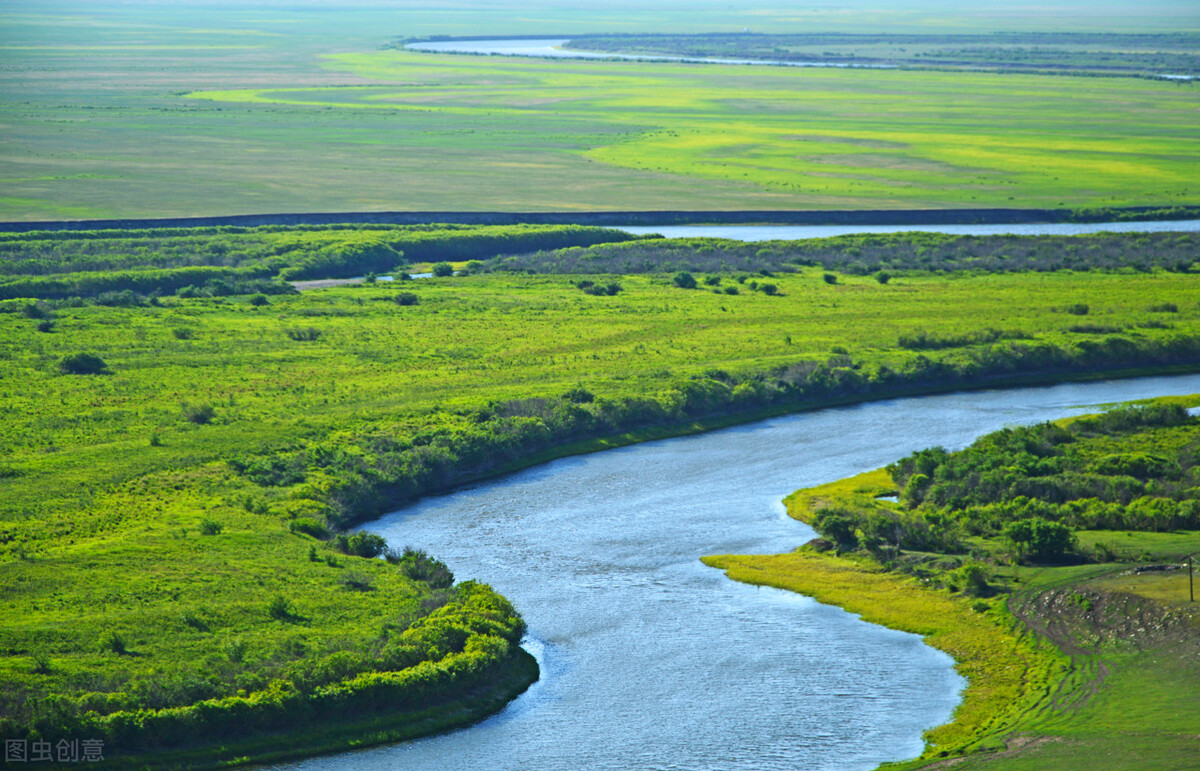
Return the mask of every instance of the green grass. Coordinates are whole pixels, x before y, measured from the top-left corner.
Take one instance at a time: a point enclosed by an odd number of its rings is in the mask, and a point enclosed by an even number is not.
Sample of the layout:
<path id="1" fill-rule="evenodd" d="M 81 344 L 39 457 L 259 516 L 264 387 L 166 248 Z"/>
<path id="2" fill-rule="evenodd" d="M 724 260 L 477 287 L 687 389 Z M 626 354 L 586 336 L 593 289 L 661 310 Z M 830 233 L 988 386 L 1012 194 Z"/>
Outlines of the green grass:
<path id="1" fill-rule="evenodd" d="M 1000 9 L 983 18 L 915 4 L 905 8 L 874 3 L 857 12 L 807 11 L 772 2 L 750 13 L 715 5 L 689 8 L 687 14 L 612 8 L 581 14 L 577 7 L 545 4 L 529 15 L 507 7 L 406 9 L 390 14 L 368 9 L 336 14 L 299 10 L 204 12 L 152 7 L 110 8 L 65 4 L 74 14 L 17 6 L 2 21 L 0 119 L 5 128 L 0 219 L 20 220 L 118 216 L 172 216 L 291 211 L 870 208 L 994 206 L 1015 207 L 1196 203 L 1197 152 L 1194 85 L 1107 78 L 1085 81 L 1052 77 L 545 61 L 423 55 L 377 50 L 395 36 L 433 34 L 617 31 L 700 31 L 770 25 L 772 29 L 990 31 L 1033 27 L 1167 30 L 1196 28 L 1194 8 L 1164 1 L 1137 13 L 1062 3 L 1038 13 Z"/>

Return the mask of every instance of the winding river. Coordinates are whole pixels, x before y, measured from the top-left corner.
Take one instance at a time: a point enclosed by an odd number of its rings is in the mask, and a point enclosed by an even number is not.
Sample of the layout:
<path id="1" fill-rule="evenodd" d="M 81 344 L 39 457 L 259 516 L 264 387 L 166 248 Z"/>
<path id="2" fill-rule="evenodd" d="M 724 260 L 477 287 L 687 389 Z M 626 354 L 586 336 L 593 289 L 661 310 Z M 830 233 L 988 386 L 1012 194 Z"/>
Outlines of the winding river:
<path id="1" fill-rule="evenodd" d="M 792 490 L 880 466 L 916 449 L 939 444 L 954 448 L 1003 425 L 1034 422 L 1079 412 L 1091 405 L 1160 395 L 1200 393 L 1200 374 L 910 398 L 814 412 L 562 460 L 424 502 L 386 516 L 370 527 L 394 544 L 422 547 L 446 560 L 460 578 L 473 577 L 490 583 L 514 601 L 530 625 L 528 645 L 542 664 L 542 679 L 497 716 L 466 729 L 433 738 L 279 766 L 292 769 L 562 769 L 865 769 L 920 753 L 922 730 L 949 720 L 963 684 L 948 658 L 909 634 L 888 630 L 798 595 L 736 583 L 698 562 L 701 555 L 717 553 L 772 553 L 791 549 L 812 537 L 809 527 L 785 517 L 780 499 Z"/>

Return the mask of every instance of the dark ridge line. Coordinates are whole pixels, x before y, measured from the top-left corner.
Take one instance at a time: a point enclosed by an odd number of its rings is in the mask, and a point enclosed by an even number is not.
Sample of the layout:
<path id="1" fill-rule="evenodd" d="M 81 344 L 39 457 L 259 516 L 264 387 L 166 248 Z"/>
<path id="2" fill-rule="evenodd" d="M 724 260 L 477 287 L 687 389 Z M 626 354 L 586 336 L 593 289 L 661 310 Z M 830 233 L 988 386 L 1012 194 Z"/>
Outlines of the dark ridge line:
<path id="1" fill-rule="evenodd" d="M 196 217 L 0 222 L 0 232 L 26 232 L 42 230 L 83 230 L 285 225 L 386 224 L 405 225 L 439 223 L 491 225 L 527 224 L 612 226 L 617 225 L 657 226 L 699 224 L 889 225 L 996 224 L 1023 224 L 1152 219 L 1188 219 L 1200 216 L 1200 206 L 1163 207 L 1145 206 L 1087 210 L 1059 209 L 924 209 L 902 210 L 762 210 L 708 211 L 665 210 L 657 211 L 535 212 L 400 211 L 392 212 L 337 212 L 254 214 Z"/>

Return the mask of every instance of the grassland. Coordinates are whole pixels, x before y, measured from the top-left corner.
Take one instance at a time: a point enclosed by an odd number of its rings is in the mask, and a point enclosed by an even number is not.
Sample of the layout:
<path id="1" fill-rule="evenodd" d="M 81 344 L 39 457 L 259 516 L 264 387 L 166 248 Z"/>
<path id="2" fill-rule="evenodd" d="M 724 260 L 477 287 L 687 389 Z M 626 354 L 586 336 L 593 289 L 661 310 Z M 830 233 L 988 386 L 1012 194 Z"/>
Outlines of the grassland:
<path id="1" fill-rule="evenodd" d="M 794 590 L 861 614 L 866 620 L 924 635 L 930 644 L 951 654 L 969 683 L 953 723 L 929 731 L 923 757 L 892 768 L 1037 769 L 1055 767 L 1099 769 L 1184 769 L 1193 765 L 1198 747 L 1190 712 L 1197 696 L 1196 652 L 1200 643 L 1200 610 L 1189 600 L 1186 571 L 1137 570 L 1140 563 L 1177 566 L 1183 555 L 1196 551 L 1200 536 L 1195 530 L 1148 532 L 1079 529 L 1078 556 L 1051 564 L 1022 565 L 1011 543 L 998 538 L 972 539 L 968 548 L 902 552 L 877 545 L 836 554 L 822 541 L 785 555 L 708 557 L 704 561 L 738 580 Z M 1097 469 L 1119 457 L 1156 457 L 1179 462 L 1165 475 L 1188 474 L 1198 433 L 1194 419 L 1164 427 L 1104 427 L 1078 422 L 1042 434 L 1058 436 L 1060 451 Z M 830 534 L 827 518 L 834 511 L 903 510 L 912 505 L 906 488 L 901 503 L 883 503 L 876 497 L 900 491 L 902 464 L 795 493 L 786 500 L 789 513 Z M 952 459 L 1014 446 L 1003 433 L 986 437 Z M 948 517 L 970 526 L 970 510 L 956 505 L 933 511 L 928 524 L 935 528 Z M 1192 494 L 1160 480 L 1158 492 L 1187 503 Z M 1041 474 L 1021 467 L 1013 454 L 1008 481 Z M 982 570 L 983 584 L 964 580 L 967 570 Z M 865 526 L 856 531 L 861 544 L 870 539 Z"/>
<path id="2" fill-rule="evenodd" d="M 377 50 L 394 36 L 479 33 L 465 22 L 430 23 L 428 17 L 359 12 L 338 20 L 318 12 L 188 12 L 142 8 L 141 13 L 89 10 L 67 18 L 35 13 L 6 17 L 0 56 L 0 117 L 6 137 L 0 160 L 0 218 L 16 220 L 196 215 L 287 211 L 721 209 L 964 207 L 1059 207 L 1197 203 L 1196 85 L 1105 78 L 1086 83 L 1049 77 L 953 73 L 797 71 L 793 69 L 522 60 L 443 56 Z M 610 12 L 573 22 L 564 32 L 630 30 L 639 19 Z M 812 14 L 772 5 L 753 15 L 779 27 L 813 25 Z M 689 9 L 686 32 L 729 23 L 725 9 Z M 908 10 L 874 8 L 879 27 L 916 23 Z M 523 31 L 500 11 L 477 21 L 491 34 Z M 1164 15 L 1126 24 L 1143 30 L 1169 17 L 1185 30 L 1173 4 L 1160 4 Z M 998 17 L 1023 28 L 1030 20 L 1003 10 Z M 1106 14 L 1089 8 L 1088 19 L 1100 25 Z M 995 22 L 977 22 L 971 31 L 993 31 Z M 660 29 L 668 22 L 656 15 L 644 23 Z"/>
<path id="3" fill-rule="evenodd" d="M 1138 371 L 1194 371 L 1200 364 L 1200 277 L 1185 271 L 982 273 L 897 272 L 889 281 L 788 264 L 772 275 L 712 271 L 687 289 L 670 273 L 572 275 L 487 272 L 496 261 L 460 264 L 470 274 L 392 284 L 373 283 L 267 296 L 223 292 L 11 299 L 0 302 L 0 593 L 5 735 L 56 734 L 84 725 L 111 739 L 114 756 L 186 748 L 191 758 L 270 757 L 285 745 L 297 752 L 346 746 L 381 699 L 410 708 L 380 717 L 365 734 L 378 742 L 476 717 L 528 683 L 529 665 L 514 645 L 523 626 L 503 600 L 468 582 L 455 589 L 367 555 L 335 531 L 429 492 L 561 455 L 793 410 L 896 394 Z M 517 229 L 366 229 L 318 228 L 7 236 L 7 267 L 51 278 L 60 269 L 103 274 L 113 260 L 132 275 L 212 260 L 236 270 L 268 261 L 276 272 L 362 256 L 347 244 L 401 238 L 409 249 L 452 249 L 456 238 L 477 246 L 547 234 Z M 236 723 L 275 738 L 203 750 L 197 727 L 224 727 L 242 709 L 259 716 Z M 297 734 L 297 727 L 331 715 L 331 699 L 342 699 L 341 733 Z M 101 374 L 77 374 L 84 352 L 103 361 Z M 431 692 L 443 699 L 424 717 L 410 712 Z M 704 258 L 719 250 L 707 242 L 687 243 Z M 438 678 L 456 678 L 461 690 L 445 689 Z"/>

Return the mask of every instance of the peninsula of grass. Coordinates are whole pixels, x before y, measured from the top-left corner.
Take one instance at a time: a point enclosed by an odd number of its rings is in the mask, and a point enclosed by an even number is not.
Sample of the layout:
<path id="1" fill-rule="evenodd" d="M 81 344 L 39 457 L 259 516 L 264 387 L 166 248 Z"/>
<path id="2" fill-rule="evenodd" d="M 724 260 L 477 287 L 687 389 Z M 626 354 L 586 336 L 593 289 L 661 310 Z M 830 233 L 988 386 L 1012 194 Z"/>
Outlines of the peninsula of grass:
<path id="1" fill-rule="evenodd" d="M 815 244 L 788 247 L 748 263 L 728 243 L 688 243 L 700 268 L 693 273 L 667 261 L 638 273 L 527 273 L 552 268 L 533 258 L 462 260 L 468 252 L 423 255 L 436 277 L 295 291 L 277 277 L 396 233 L 320 227 L 296 230 L 117 234 L 63 233 L 1 239 L 13 281 L 102 274 L 108 262 L 139 281 L 143 272 L 267 265 L 278 295 L 219 280 L 142 294 L 144 286 L 0 301 L 0 730 L 5 738 L 103 737 L 113 762 L 202 757 L 201 763 L 263 760 L 410 735 L 470 719 L 498 706 L 534 676 L 517 643 L 524 625 L 505 600 L 477 583 L 450 584 L 453 565 L 355 531 L 359 523 L 432 492 L 561 456 L 781 413 L 905 394 L 1200 369 L 1200 277 L 1178 266 L 1168 243 L 1154 247 L 1171 269 L 991 272 L 915 270 L 900 247 L 886 278 L 786 260 L 786 248 L 808 260 Z M 460 229 L 424 235 L 451 250 Z M 715 254 L 739 261 L 735 270 L 711 262 Z"/>
<path id="2" fill-rule="evenodd" d="M 1185 556 L 1200 551 L 1200 501 L 1196 486 L 1200 423 L 1180 406 L 1200 401 L 1194 398 L 1120 409 L 1101 415 L 997 432 L 954 454 L 937 449 L 919 452 L 886 468 L 795 493 L 785 501 L 790 515 L 812 525 L 821 537 L 787 555 L 704 557 L 735 580 L 796 591 L 861 615 L 865 620 L 924 636 L 927 643 L 951 655 L 968 684 L 952 723 L 928 731 L 923 756 L 888 768 L 932 768 L 1027 769 L 1069 766 L 1084 758 L 1091 769 L 1186 769 L 1194 762 L 1198 745 L 1189 713 L 1197 697 L 1200 612 L 1190 598 Z"/>

